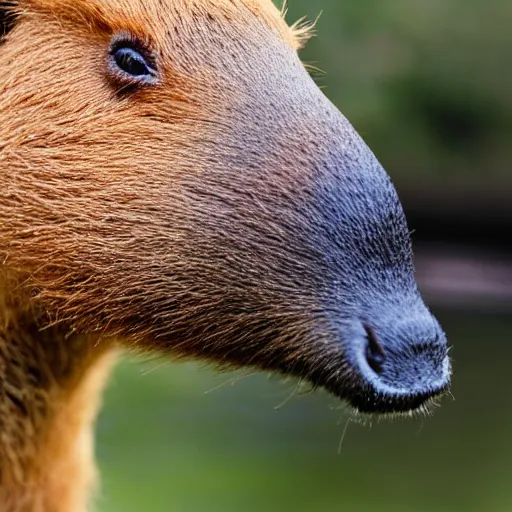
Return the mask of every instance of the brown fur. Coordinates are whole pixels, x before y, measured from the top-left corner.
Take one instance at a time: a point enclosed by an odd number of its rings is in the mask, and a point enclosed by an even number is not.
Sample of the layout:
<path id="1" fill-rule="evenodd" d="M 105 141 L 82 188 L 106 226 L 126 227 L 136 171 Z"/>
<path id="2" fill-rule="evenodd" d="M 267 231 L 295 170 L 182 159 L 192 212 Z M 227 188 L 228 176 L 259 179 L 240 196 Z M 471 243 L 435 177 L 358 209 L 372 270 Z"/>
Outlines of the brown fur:
<path id="1" fill-rule="evenodd" d="M 92 337 L 76 336 L 68 338 L 60 331 L 51 328 L 41 331 L 36 319 L 39 315 L 20 304 L 3 301 L 0 307 L 0 419 L 0 504 L 3 511 L 31 511 L 85 510 L 94 475 L 93 468 L 92 427 L 98 406 L 98 398 L 114 353 L 107 339 L 98 345 Z M 4 289 L 0 299 L 6 301 Z"/>
<path id="2" fill-rule="evenodd" d="M 430 397 L 447 389 L 449 374 L 444 335 L 420 299 L 414 280 L 408 229 L 396 193 L 369 149 L 310 79 L 296 53 L 309 35 L 301 24 L 290 28 L 270 0 L 20 0 L 13 9 L 12 28 L 0 45 L 0 512 L 84 512 L 93 477 L 91 430 L 101 388 L 118 346 L 204 359 L 223 365 L 258 367 L 308 379 L 360 407 L 393 412 L 419 407 Z M 152 84 L 135 85 L 112 62 L 113 45 L 120 39 L 149 55 L 156 74 Z"/>
<path id="3" fill-rule="evenodd" d="M 305 31 L 289 29 L 269 0 L 124 1 L 120 0 L 25 0 L 15 9 L 19 21 L 0 50 L 0 170 L 0 261 L 4 264 L 0 274 L 0 508 L 1 512 L 85 511 L 92 474 L 91 427 L 115 338 L 130 343 L 155 344 L 150 324 L 141 321 L 141 302 L 159 288 L 150 273 L 156 259 L 173 268 L 183 263 L 179 238 L 173 240 L 174 254 L 161 251 L 161 240 L 167 236 L 167 219 L 153 215 L 167 189 L 166 201 L 181 194 L 176 184 L 181 174 L 199 172 L 180 160 L 184 152 L 193 152 L 202 138 L 213 139 L 223 120 L 215 121 L 229 97 L 219 97 L 211 113 L 208 89 L 216 87 L 214 75 L 201 66 L 202 53 L 209 49 L 186 46 L 194 30 L 207 30 L 207 23 L 231 27 L 232 37 L 263 38 L 270 34 L 296 50 L 306 38 Z M 112 34 L 120 31 L 134 35 L 158 50 L 168 93 L 164 102 L 160 93 L 147 90 L 138 102 L 116 97 L 104 76 L 104 50 Z M 180 57 L 187 68 L 185 74 L 177 67 Z M 196 153 L 198 163 L 209 155 Z M 177 353 L 188 354 L 185 343 Z M 162 141 L 161 147 L 154 147 L 154 140 Z"/>

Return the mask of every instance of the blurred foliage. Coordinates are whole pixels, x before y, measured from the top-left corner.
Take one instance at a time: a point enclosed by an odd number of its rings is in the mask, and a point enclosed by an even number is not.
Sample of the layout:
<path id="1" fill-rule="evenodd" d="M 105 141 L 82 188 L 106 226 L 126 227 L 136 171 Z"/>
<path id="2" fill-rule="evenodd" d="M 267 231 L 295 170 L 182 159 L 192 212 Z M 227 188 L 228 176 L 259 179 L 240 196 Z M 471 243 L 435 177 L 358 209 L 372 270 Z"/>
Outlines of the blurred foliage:
<path id="1" fill-rule="evenodd" d="M 476 184 L 504 183 L 512 186 L 512 144 L 512 68 L 509 64 L 512 47 L 510 32 L 512 20 L 512 2 L 505 0 L 429 0 L 363 0 L 289 0 L 288 20 L 293 21 L 304 15 L 313 20 L 322 12 L 316 27 L 317 37 L 313 38 L 302 53 L 303 60 L 319 67 L 328 73 L 318 82 L 325 87 L 325 92 L 350 120 L 374 151 L 393 177 L 403 181 L 442 180 L 456 184 L 462 180 Z"/>

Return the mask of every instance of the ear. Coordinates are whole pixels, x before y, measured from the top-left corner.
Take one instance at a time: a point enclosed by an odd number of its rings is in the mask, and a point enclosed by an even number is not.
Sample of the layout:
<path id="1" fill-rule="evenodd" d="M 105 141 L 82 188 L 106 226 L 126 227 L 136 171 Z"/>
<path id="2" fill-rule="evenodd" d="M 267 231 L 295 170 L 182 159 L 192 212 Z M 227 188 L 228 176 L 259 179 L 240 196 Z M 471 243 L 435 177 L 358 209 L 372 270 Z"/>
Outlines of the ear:
<path id="1" fill-rule="evenodd" d="M 15 9 L 17 5 L 16 1 L 0 1 L 0 42 L 10 31 L 14 27 L 16 20 L 16 13 Z"/>

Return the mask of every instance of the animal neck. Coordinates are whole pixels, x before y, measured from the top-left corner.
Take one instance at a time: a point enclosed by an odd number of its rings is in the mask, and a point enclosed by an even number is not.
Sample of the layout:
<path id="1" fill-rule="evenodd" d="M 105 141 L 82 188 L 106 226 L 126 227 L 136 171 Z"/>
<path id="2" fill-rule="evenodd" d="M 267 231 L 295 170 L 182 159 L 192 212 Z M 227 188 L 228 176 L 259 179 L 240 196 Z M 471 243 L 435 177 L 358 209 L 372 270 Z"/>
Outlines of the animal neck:
<path id="1" fill-rule="evenodd" d="M 19 313 L 20 309 L 7 301 L 0 295 L 0 511 L 8 512 L 86 512 L 88 493 L 94 481 L 93 448 L 93 425 L 99 403 L 99 397 L 113 359 L 112 343 L 98 343 L 94 338 L 82 336 L 66 336 L 56 328 L 41 329 L 37 316 L 29 312 Z"/>

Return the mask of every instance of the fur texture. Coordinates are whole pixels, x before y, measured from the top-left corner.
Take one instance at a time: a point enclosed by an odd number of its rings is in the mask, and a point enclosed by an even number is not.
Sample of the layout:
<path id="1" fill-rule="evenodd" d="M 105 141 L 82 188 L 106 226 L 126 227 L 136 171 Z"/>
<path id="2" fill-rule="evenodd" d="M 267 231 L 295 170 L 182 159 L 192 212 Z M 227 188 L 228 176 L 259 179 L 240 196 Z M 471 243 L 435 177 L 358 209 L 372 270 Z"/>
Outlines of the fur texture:
<path id="1" fill-rule="evenodd" d="M 0 440 L 0 509 L 8 511 L 84 511 L 91 470 L 89 436 L 98 395 L 111 354 L 117 344 L 182 357 L 196 357 L 231 366 L 251 366 L 297 376 L 326 388 L 364 412 L 404 412 L 419 407 L 448 387 L 450 370 L 444 334 L 420 298 L 413 276 L 411 245 L 403 211 L 390 180 L 363 141 L 309 78 L 296 53 L 308 36 L 307 29 L 289 27 L 269 0 L 22 0 L 1 17 L 6 36 L 0 46 Z M 155 71 L 150 84 L 124 72 L 114 57 L 119 47 L 130 48 Z"/>

